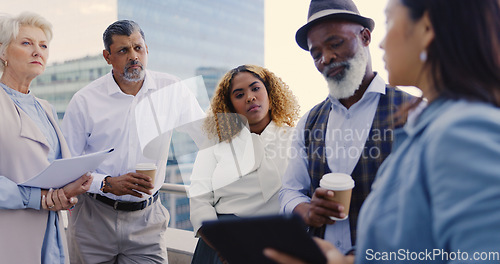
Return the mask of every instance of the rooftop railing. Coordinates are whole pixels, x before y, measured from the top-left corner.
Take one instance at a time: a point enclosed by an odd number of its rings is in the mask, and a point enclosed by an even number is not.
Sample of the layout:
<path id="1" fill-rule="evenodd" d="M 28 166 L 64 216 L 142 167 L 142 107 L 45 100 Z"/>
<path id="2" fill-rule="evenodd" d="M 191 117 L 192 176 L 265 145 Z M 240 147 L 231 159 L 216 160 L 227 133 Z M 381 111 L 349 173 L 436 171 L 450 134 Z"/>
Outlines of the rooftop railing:
<path id="1" fill-rule="evenodd" d="M 169 264 L 187 264 L 191 263 L 192 256 L 198 240 L 199 239 L 194 237 L 194 232 L 175 228 L 167 228 L 167 233 L 166 237 L 167 241 L 168 254 Z M 164 183 L 159 192 L 173 193 L 179 195 L 186 195 L 186 189 L 185 185 Z M 67 211 L 62 211 L 63 219 L 63 223 L 66 229 L 68 224 L 67 215 Z"/>
<path id="2" fill-rule="evenodd" d="M 167 237 L 168 258 L 170 264 L 186 264 L 191 263 L 192 256 L 198 240 L 198 238 L 195 238 L 193 232 L 174 228 L 168 228 L 166 237 Z M 180 195 L 187 195 L 185 185 L 177 184 L 164 183 L 160 189 L 160 192 L 164 192 L 169 193 Z"/>
<path id="3" fill-rule="evenodd" d="M 187 195 L 186 190 L 186 186 L 184 185 L 179 184 L 163 183 L 162 187 L 160 189 L 161 192 L 165 192 L 170 193 L 181 195 Z"/>

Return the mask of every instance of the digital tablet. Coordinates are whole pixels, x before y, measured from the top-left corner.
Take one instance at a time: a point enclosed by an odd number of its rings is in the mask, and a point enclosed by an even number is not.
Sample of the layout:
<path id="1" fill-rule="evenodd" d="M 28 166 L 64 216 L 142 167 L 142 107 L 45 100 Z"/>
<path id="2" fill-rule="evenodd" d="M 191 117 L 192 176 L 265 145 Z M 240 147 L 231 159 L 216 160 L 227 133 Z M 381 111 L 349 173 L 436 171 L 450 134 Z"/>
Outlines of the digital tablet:
<path id="1" fill-rule="evenodd" d="M 263 249 L 269 247 L 299 258 L 309 263 L 326 264 L 326 259 L 322 252 L 312 238 L 306 231 L 306 226 L 301 218 L 296 215 L 277 215 L 273 216 L 264 216 L 258 217 L 236 218 L 208 221 L 203 222 L 202 234 L 230 264 L 237 264 L 276 263 L 263 255 Z"/>

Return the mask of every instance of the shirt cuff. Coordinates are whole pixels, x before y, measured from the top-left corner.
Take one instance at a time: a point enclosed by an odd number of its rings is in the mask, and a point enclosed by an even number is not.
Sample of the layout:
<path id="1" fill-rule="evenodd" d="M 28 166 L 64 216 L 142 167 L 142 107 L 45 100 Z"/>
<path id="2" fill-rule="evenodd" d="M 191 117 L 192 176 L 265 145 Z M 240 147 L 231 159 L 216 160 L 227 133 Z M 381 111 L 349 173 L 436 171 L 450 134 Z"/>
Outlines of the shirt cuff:
<path id="1" fill-rule="evenodd" d="M 355 255 L 356 250 L 356 246 L 352 246 L 345 254 L 346 255 Z"/>
<path id="2" fill-rule="evenodd" d="M 32 187 L 30 189 L 28 203 L 26 206 L 28 208 L 37 209 L 35 210 L 40 210 L 41 204 L 41 190 L 40 188 Z"/>
<path id="3" fill-rule="evenodd" d="M 216 220 L 218 219 L 217 214 L 214 207 L 210 208 L 205 208 L 201 209 L 194 213 L 192 217 L 190 219 L 193 227 L 193 231 L 195 235 L 195 237 L 199 237 L 198 231 L 202 226 L 203 221 Z"/>
<path id="4" fill-rule="evenodd" d="M 103 194 L 101 190 L 100 191 L 102 181 L 103 181 L 106 176 L 110 176 L 109 175 L 98 173 L 94 173 L 96 172 L 92 173 L 93 179 L 93 181 L 90 188 L 88 192 L 92 193 Z"/>
<path id="5" fill-rule="evenodd" d="M 294 198 L 287 203 L 284 207 L 283 209 L 284 213 L 293 213 L 294 208 L 299 204 L 304 202 L 308 203 L 310 202 L 310 198 L 306 196 L 301 196 Z"/>

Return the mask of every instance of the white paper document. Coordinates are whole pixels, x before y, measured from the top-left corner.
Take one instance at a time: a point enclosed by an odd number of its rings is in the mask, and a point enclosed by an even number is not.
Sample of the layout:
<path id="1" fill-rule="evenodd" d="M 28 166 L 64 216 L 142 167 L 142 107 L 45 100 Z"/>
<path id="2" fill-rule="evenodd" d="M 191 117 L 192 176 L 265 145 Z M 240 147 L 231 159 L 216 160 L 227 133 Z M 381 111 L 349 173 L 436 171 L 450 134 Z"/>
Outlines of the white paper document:
<path id="1" fill-rule="evenodd" d="M 98 152 L 81 156 L 64 159 L 59 159 L 54 161 L 44 170 L 38 175 L 23 183 L 19 184 L 24 186 L 37 187 L 44 189 L 54 188 L 59 188 L 64 186 L 69 183 L 74 181 L 87 172 L 92 172 L 107 158 L 114 149 L 110 149 Z"/>

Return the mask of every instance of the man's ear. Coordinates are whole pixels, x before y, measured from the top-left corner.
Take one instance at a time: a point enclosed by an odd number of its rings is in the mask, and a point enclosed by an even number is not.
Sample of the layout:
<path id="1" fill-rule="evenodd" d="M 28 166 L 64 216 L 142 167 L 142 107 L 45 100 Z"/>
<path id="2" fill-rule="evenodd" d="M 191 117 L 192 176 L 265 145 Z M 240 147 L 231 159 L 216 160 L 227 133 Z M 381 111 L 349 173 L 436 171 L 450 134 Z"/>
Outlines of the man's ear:
<path id="1" fill-rule="evenodd" d="M 371 42 L 371 33 L 369 29 L 364 27 L 360 34 L 362 42 L 364 46 L 368 46 Z"/>
<path id="2" fill-rule="evenodd" d="M 111 63 L 109 58 L 110 54 L 105 48 L 103 51 L 103 56 L 106 61 L 109 66 Z"/>

